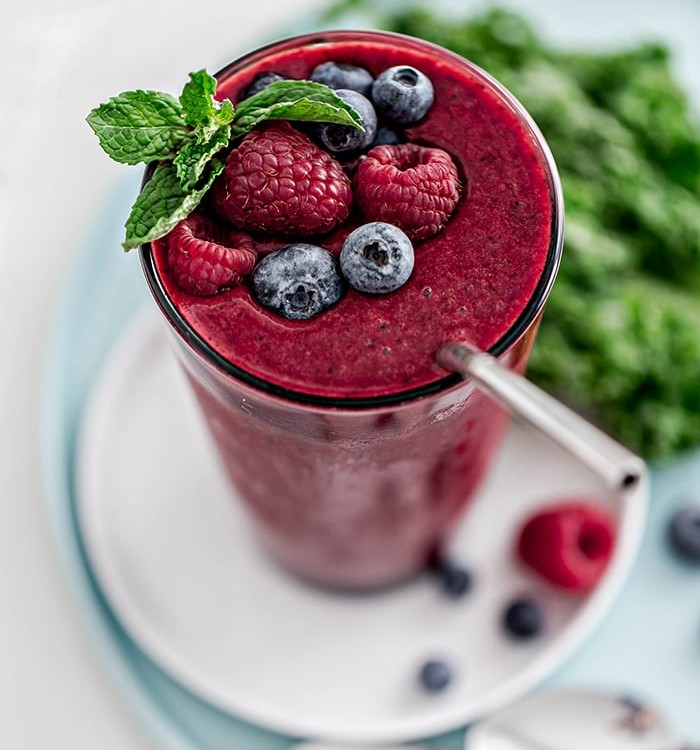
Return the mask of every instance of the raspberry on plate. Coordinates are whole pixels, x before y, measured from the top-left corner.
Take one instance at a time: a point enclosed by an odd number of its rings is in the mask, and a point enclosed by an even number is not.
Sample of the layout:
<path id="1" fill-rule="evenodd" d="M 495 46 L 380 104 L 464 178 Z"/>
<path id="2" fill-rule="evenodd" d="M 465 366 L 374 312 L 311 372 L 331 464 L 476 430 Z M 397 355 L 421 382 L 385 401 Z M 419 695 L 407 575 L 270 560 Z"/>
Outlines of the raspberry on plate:
<path id="1" fill-rule="evenodd" d="M 255 264 L 256 256 L 254 242 L 246 233 L 238 231 L 223 232 L 209 219 L 201 214 L 193 213 L 176 225 L 165 238 L 168 250 L 167 257 L 168 268 L 178 286 L 192 294 L 200 296 L 211 296 L 225 287 L 229 287 L 239 283 L 242 277 L 251 273 Z"/>
<path id="2" fill-rule="evenodd" d="M 613 516 L 605 509 L 591 502 L 583 500 L 569 500 L 549 507 L 530 516 L 522 526 L 517 543 L 518 554 L 523 563 L 556 587 L 572 591 L 585 592 L 593 588 L 604 572 L 613 553 L 616 535 L 616 525 Z"/>
<path id="3" fill-rule="evenodd" d="M 395 145 L 384 145 L 373 148 L 359 164 L 354 177 L 355 196 L 360 209 L 367 220 L 385 222 L 399 227 L 413 240 L 424 240 L 438 233 L 445 224 L 457 205 L 460 193 L 460 183 L 456 167 L 450 155 L 441 149 L 429 148 L 410 143 Z"/>
<path id="4" fill-rule="evenodd" d="M 327 233 L 348 217 L 353 199 L 351 185 L 340 164 L 302 133 L 294 129 L 286 122 L 276 122 L 270 126 L 249 132 L 228 156 L 225 168 L 212 187 L 212 204 L 217 213 L 237 227 L 255 232 L 274 233 L 290 236 L 303 236 Z"/>

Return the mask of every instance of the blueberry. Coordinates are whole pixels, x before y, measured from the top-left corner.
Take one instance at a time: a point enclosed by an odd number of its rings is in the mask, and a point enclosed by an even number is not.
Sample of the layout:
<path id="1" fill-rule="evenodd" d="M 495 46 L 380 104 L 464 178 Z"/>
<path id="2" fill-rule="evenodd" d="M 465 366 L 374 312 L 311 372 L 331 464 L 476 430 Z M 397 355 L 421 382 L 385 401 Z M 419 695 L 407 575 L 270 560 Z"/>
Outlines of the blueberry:
<path id="1" fill-rule="evenodd" d="M 441 557 L 434 562 L 432 567 L 434 572 L 438 579 L 445 594 L 451 598 L 460 598 L 466 594 L 472 588 L 472 575 L 468 570 L 460 566 L 450 559 L 445 557 Z"/>
<path id="2" fill-rule="evenodd" d="M 420 683 L 428 692 L 435 693 L 440 692 L 446 688 L 452 680 L 453 675 L 452 669 L 446 662 L 439 660 L 428 660 L 422 667 L 419 674 Z"/>
<path id="3" fill-rule="evenodd" d="M 396 130 L 389 127 L 383 126 L 378 128 L 375 138 L 371 145 L 371 148 L 382 145 L 398 145 L 404 142 L 405 138 Z"/>
<path id="4" fill-rule="evenodd" d="M 315 131 L 316 137 L 326 149 L 334 153 L 356 151 L 366 148 L 373 142 L 377 129 L 377 117 L 372 103 L 363 95 L 349 89 L 338 89 L 335 93 L 353 107 L 360 116 L 364 131 L 358 129 L 352 126 L 327 123 L 316 126 Z"/>
<path id="5" fill-rule="evenodd" d="M 527 639 L 535 636 L 539 634 L 543 627 L 543 617 L 540 609 L 533 601 L 526 599 L 521 599 L 513 602 L 507 607 L 504 613 L 503 624 L 510 634 L 520 639 Z"/>
<path id="6" fill-rule="evenodd" d="M 669 537 L 674 550 L 683 558 L 689 562 L 700 563 L 700 506 L 691 506 L 677 511 L 672 518 L 669 527 Z"/>
<path id="7" fill-rule="evenodd" d="M 382 115 L 393 121 L 403 125 L 414 124 L 424 117 L 432 105 L 434 97 L 433 85 L 428 77 L 420 71 L 410 66 L 394 66 L 381 73 L 374 82 L 372 89 L 372 98 L 377 111 Z"/>
<path id="8" fill-rule="evenodd" d="M 343 282 L 338 272 L 334 256 L 323 248 L 308 244 L 299 243 L 287 246 L 264 257 L 255 268 L 251 277 L 253 292 L 261 304 L 289 319 L 304 319 L 309 318 L 333 305 L 340 299 L 343 289 Z"/>
<path id="9" fill-rule="evenodd" d="M 278 73 L 271 71 L 258 74 L 244 91 L 240 99 L 241 100 L 245 99 L 264 90 L 266 88 L 272 83 L 283 80 L 287 80 L 286 77 Z"/>
<path id="10" fill-rule="evenodd" d="M 360 226 L 348 235 L 343 245 L 340 255 L 340 269 L 350 285 L 359 291 L 376 294 L 392 292 L 399 288 L 408 280 L 414 266 L 414 253 L 411 241 L 402 230 L 391 224 L 380 222 L 372 222 Z"/>
<path id="11" fill-rule="evenodd" d="M 315 82 L 320 83 L 335 89 L 347 89 L 355 91 L 365 96 L 369 96 L 374 79 L 370 72 L 364 68 L 349 64 L 330 61 L 319 65 L 312 71 L 310 79 Z"/>

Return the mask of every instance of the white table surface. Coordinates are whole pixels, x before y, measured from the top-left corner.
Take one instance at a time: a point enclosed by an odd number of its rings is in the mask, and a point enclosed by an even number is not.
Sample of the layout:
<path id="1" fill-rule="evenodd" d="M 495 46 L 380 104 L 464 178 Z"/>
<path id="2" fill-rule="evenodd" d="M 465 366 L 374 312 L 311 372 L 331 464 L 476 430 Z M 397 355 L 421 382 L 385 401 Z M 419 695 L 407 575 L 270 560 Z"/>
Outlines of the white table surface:
<path id="1" fill-rule="evenodd" d="M 153 0 L 110 2 L 98 0 L 26 0 L 2 5 L 0 28 L 0 242 L 0 319 L 3 331 L 0 355 L 0 747 L 9 750 L 152 750 L 153 744 L 124 706 L 87 642 L 56 559 L 43 506 L 38 443 L 39 394 L 44 344 L 61 279 L 92 216 L 126 168 L 112 163 L 101 153 L 83 120 L 91 107 L 122 90 L 143 87 L 178 92 L 188 72 L 208 64 L 210 70 L 284 27 L 286 22 L 322 5 L 314 0 L 265 0 L 254 5 L 233 1 L 188 3 Z M 123 16 L 134 18 L 130 33 L 124 33 Z M 207 8 L 207 13 L 192 17 L 192 7 Z"/>

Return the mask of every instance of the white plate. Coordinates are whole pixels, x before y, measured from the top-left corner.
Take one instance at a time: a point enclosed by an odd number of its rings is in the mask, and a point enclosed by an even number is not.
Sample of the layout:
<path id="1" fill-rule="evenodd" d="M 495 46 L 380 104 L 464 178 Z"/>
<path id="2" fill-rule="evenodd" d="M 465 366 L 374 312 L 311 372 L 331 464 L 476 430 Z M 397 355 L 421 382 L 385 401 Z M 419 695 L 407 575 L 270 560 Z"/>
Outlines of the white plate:
<path id="1" fill-rule="evenodd" d="M 196 694 L 223 709 L 269 728 L 295 735 L 349 742 L 394 742 L 428 736 L 456 728 L 520 696 L 554 671 L 588 636 L 609 607 L 629 569 L 641 537 L 647 498 L 646 482 L 623 500 L 604 493 L 584 471 L 552 446 L 519 428 L 513 429 L 479 497 L 456 535 L 453 551 L 476 572 L 476 590 L 460 602 L 445 599 L 428 576 L 382 595 L 350 596 L 310 588 L 277 568 L 258 548 L 218 466 L 209 441 L 154 315 L 139 318 L 108 360 L 90 400 L 80 436 L 77 468 L 79 516 L 89 558 L 105 595 L 128 632 L 152 659 Z M 619 513 L 620 536 L 615 556 L 596 592 L 583 600 L 551 591 L 515 565 L 512 554 L 513 533 L 524 516 L 536 506 L 565 495 L 592 493 Z M 529 592 L 544 604 L 547 634 L 527 644 L 510 641 L 498 626 L 503 607 L 513 596 Z M 458 674 L 449 690 L 438 696 L 422 693 L 415 676 L 424 660 L 434 656 L 447 658 Z"/>

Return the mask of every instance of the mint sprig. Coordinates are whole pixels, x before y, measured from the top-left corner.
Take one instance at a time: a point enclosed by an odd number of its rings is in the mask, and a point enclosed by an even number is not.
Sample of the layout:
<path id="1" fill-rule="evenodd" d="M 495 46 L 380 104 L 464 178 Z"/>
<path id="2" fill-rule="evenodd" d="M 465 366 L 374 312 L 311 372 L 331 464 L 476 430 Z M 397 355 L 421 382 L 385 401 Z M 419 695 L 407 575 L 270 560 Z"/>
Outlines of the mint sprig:
<path id="1" fill-rule="evenodd" d="M 165 93 L 150 91 L 125 92 L 92 110 L 86 119 L 103 149 L 114 160 L 127 164 L 160 162 L 136 201 L 125 224 L 126 234 L 123 246 L 126 251 L 163 236 L 197 207 L 217 176 L 223 171 L 225 161 L 218 155 L 233 142 L 266 120 L 289 120 L 334 123 L 364 129 L 358 112 L 327 86 L 309 81 L 288 80 L 275 82 L 262 91 L 244 100 L 236 107 L 228 100 L 216 101 L 216 79 L 204 70 L 191 73 L 179 99 Z"/>

